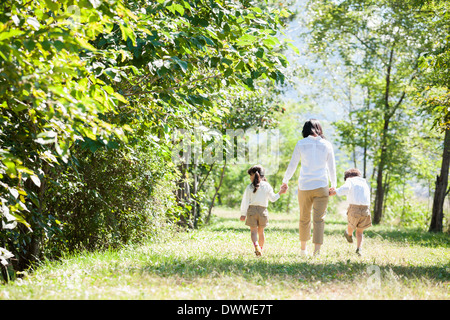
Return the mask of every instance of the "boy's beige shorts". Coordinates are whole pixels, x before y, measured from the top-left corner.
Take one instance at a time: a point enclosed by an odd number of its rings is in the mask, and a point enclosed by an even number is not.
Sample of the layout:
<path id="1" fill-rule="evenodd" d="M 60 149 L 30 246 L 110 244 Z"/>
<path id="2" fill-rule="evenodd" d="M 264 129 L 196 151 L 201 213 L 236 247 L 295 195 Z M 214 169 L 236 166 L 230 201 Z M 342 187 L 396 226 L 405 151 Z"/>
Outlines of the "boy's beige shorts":
<path id="1" fill-rule="evenodd" d="M 369 206 L 361 205 L 356 205 L 350 204 L 348 208 L 347 215 L 349 225 L 354 229 L 358 228 L 361 229 L 365 229 L 371 226 L 372 225 L 370 213 Z"/>
<path id="2" fill-rule="evenodd" d="M 247 218 L 245 223 L 247 226 L 254 227 L 266 227 L 268 224 L 269 219 L 268 218 L 268 212 L 267 207 L 250 205 L 247 211 Z"/>

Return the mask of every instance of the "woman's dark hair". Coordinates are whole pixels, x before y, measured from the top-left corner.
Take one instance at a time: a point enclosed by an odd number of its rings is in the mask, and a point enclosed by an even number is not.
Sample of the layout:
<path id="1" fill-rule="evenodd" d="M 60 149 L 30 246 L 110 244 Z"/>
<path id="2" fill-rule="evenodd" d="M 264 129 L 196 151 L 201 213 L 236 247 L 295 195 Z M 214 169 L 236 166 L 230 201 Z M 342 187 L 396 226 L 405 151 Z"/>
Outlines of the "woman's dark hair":
<path id="1" fill-rule="evenodd" d="M 260 165 L 256 165 L 252 167 L 247 171 L 249 175 L 255 174 L 254 181 L 253 179 L 252 185 L 254 186 L 254 190 L 253 192 L 255 193 L 259 187 L 261 181 L 267 181 L 267 180 L 264 175 L 264 168 Z"/>
<path id="2" fill-rule="evenodd" d="M 345 182 L 347 178 L 354 177 L 360 177 L 362 176 L 361 172 L 357 169 L 356 168 L 352 168 L 345 171 L 344 176 L 344 180 Z"/>
<path id="3" fill-rule="evenodd" d="M 303 127 L 302 134 L 304 138 L 308 137 L 310 135 L 316 135 L 322 137 L 320 138 L 325 138 L 322 128 L 319 121 L 316 119 L 311 119 L 307 121 L 306 121 Z"/>

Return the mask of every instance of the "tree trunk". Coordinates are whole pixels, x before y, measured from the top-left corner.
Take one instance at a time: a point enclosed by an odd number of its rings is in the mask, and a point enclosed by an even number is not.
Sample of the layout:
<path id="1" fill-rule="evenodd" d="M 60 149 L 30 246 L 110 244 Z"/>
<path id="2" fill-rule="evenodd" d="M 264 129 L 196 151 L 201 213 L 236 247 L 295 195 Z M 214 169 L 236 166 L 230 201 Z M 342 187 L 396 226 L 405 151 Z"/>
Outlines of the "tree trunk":
<path id="1" fill-rule="evenodd" d="M 180 180 L 178 182 L 178 189 L 176 192 L 176 196 L 178 204 L 182 207 L 184 207 L 187 205 L 191 205 L 191 194 L 190 187 L 188 179 L 189 171 L 189 163 L 179 165 L 180 172 L 182 173 Z M 182 215 L 180 218 L 180 224 L 186 225 L 190 228 L 193 228 L 192 214 L 192 210 L 188 210 L 190 211 L 186 211 L 186 215 Z"/>
<path id="2" fill-rule="evenodd" d="M 200 214 L 199 209 L 197 197 L 198 188 L 198 184 L 197 163 L 194 163 L 193 172 L 193 186 L 192 195 L 193 195 L 192 199 L 193 199 L 192 203 L 192 207 L 193 225 L 195 229 L 197 226 L 197 222 L 199 218 Z"/>
<path id="3" fill-rule="evenodd" d="M 375 197 L 374 206 L 374 214 L 373 223 L 375 224 L 379 224 L 381 220 L 382 216 L 384 197 L 383 175 L 384 165 L 384 161 L 380 160 L 378 167 L 377 174 L 377 180 Z"/>
<path id="4" fill-rule="evenodd" d="M 393 59 L 394 49 L 392 48 L 390 52 L 389 61 L 387 66 L 386 81 L 386 86 L 384 100 L 384 125 L 382 133 L 381 150 L 377 173 L 377 187 L 375 197 L 374 209 L 374 213 L 373 224 L 379 224 L 382 218 L 383 208 L 385 189 L 383 183 L 383 176 L 384 172 L 387 153 L 388 140 L 387 136 L 388 132 L 391 114 L 390 106 L 389 102 L 390 88 L 390 80 L 392 63 Z"/>
<path id="5" fill-rule="evenodd" d="M 443 232 L 443 210 L 445 198 L 448 193 L 447 187 L 448 185 L 448 179 L 450 160 L 450 129 L 445 130 L 444 147 L 440 175 L 437 176 L 436 181 L 436 185 L 433 203 L 431 223 L 428 232 Z"/>
<path id="6" fill-rule="evenodd" d="M 363 178 L 366 178 L 367 172 L 367 163 L 368 145 L 368 127 L 369 127 L 368 123 L 368 119 L 365 119 L 365 127 L 363 143 Z M 367 104 L 366 108 L 367 108 L 366 114 L 369 112 L 370 108 L 370 88 L 367 88 Z"/>
<path id="7" fill-rule="evenodd" d="M 215 199 L 221 187 L 223 181 L 225 169 L 226 169 L 226 160 L 225 158 L 220 179 L 218 187 L 215 188 L 215 193 L 212 199 L 212 201 L 210 205 L 208 215 L 206 219 L 206 224 L 210 223 L 209 222 L 213 206 L 214 206 Z"/>
<path id="8" fill-rule="evenodd" d="M 367 163 L 367 139 L 365 135 L 364 140 L 363 157 L 363 178 L 366 179 Z M 367 133 L 366 134 L 367 136 Z"/>

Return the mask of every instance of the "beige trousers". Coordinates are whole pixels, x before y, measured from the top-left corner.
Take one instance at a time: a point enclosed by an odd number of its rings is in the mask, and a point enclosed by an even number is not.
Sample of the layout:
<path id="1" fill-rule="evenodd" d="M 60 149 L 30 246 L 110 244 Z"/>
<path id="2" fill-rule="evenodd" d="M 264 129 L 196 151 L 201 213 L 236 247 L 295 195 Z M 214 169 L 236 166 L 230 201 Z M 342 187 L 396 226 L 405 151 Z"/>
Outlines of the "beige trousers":
<path id="1" fill-rule="evenodd" d="M 324 226 L 324 222 L 329 196 L 329 187 L 324 187 L 312 190 L 298 190 L 298 199 L 300 211 L 299 233 L 300 241 L 308 241 L 311 237 L 311 209 L 313 209 L 313 244 L 323 244 Z"/>

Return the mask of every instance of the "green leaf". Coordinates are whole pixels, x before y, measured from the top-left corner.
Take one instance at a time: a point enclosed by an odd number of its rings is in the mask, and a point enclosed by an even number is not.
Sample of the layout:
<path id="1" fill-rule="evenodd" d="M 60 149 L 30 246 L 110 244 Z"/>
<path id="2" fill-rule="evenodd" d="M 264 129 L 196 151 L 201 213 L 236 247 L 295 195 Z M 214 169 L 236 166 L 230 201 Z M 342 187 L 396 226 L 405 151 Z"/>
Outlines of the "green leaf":
<path id="1" fill-rule="evenodd" d="M 17 174 L 15 163 L 9 160 L 4 159 L 2 160 L 3 164 L 7 167 L 6 173 L 11 177 L 15 177 Z"/>
<path id="2" fill-rule="evenodd" d="M 90 4 L 91 3 L 94 8 L 95 9 L 99 7 L 101 5 L 102 1 L 100 0 L 89 0 Z"/>
<path id="3" fill-rule="evenodd" d="M 262 48 L 260 47 L 255 54 L 258 58 L 262 59 L 264 55 L 264 48 Z"/>
<path id="4" fill-rule="evenodd" d="M 57 135 L 58 134 L 54 131 L 47 131 L 40 133 L 36 136 L 39 138 L 55 138 Z"/>
<path id="5" fill-rule="evenodd" d="M 245 65 L 243 60 L 240 60 L 236 66 L 235 67 L 236 70 L 241 70 L 244 66 Z"/>
<path id="6" fill-rule="evenodd" d="M 275 45 L 279 44 L 280 43 L 278 39 L 277 38 L 272 36 L 268 36 L 267 38 L 263 40 L 263 43 L 267 46 L 271 48 Z"/>
<path id="7" fill-rule="evenodd" d="M 128 104 L 128 100 L 125 100 L 127 99 L 120 94 L 115 92 L 113 93 L 114 97 L 115 97 L 120 101 L 126 104 Z"/>
<path id="8" fill-rule="evenodd" d="M 56 0 L 45 0 L 45 4 L 46 4 L 48 8 L 54 12 L 58 11 L 59 7 L 60 6 Z"/>
<path id="9" fill-rule="evenodd" d="M 28 106 L 24 104 L 14 104 L 12 107 L 13 111 L 17 114 L 21 111 L 22 111 L 28 108 Z"/>
<path id="10" fill-rule="evenodd" d="M 114 93 L 114 89 L 110 86 L 103 86 L 103 88 L 108 94 L 112 94 Z"/>
<path id="11" fill-rule="evenodd" d="M 13 197 L 17 199 L 19 196 L 19 191 L 18 193 L 17 189 L 13 188 L 10 188 L 9 191 Z"/>
<path id="12" fill-rule="evenodd" d="M 41 182 L 39 178 L 35 175 L 31 175 L 33 176 L 30 176 L 30 178 L 37 187 L 40 187 L 41 186 Z"/>
<path id="13" fill-rule="evenodd" d="M 136 36 L 133 30 L 129 27 L 123 24 L 121 24 L 120 27 L 122 33 L 122 37 L 125 42 L 128 38 L 132 40 L 133 46 L 135 46 L 137 45 L 136 40 Z"/>
<path id="14" fill-rule="evenodd" d="M 184 14 L 184 7 L 182 5 L 175 3 L 174 3 L 170 6 L 165 7 L 172 12 L 174 15 L 175 13 L 176 10 L 182 17 Z"/>
<path id="15" fill-rule="evenodd" d="M 10 215 L 13 216 L 16 221 L 21 223 L 25 225 L 25 226 L 31 230 L 31 226 L 30 225 L 21 215 L 14 213 L 10 212 Z"/>
<path id="16" fill-rule="evenodd" d="M 252 7 L 248 9 L 251 10 L 257 13 L 262 13 L 262 10 L 258 7 Z"/>
<path id="17" fill-rule="evenodd" d="M 236 44 L 240 46 L 247 46 L 252 44 L 258 39 L 254 36 L 249 34 L 245 34 L 245 35 L 238 39 Z"/>
<path id="18" fill-rule="evenodd" d="M 53 131 L 45 131 L 47 132 L 43 132 L 37 135 L 37 139 L 34 140 L 35 142 L 40 144 L 43 145 L 50 144 L 56 142 L 57 133 Z"/>
<path id="19" fill-rule="evenodd" d="M 291 43 L 289 42 L 286 44 L 291 48 L 293 49 L 296 54 L 300 54 L 300 52 L 298 48 Z"/>
<path id="20" fill-rule="evenodd" d="M 36 31 L 39 30 L 40 26 L 40 24 L 38 20 L 36 18 L 32 17 L 28 17 L 26 21 L 26 23 L 33 27 Z"/>
<path id="21" fill-rule="evenodd" d="M 90 44 L 86 39 L 80 37 L 76 37 L 75 39 L 76 41 L 81 47 L 90 51 L 97 51 L 97 49 Z"/>
<path id="22" fill-rule="evenodd" d="M 19 172 L 28 173 L 26 174 L 34 175 L 34 172 L 30 169 L 26 167 L 19 165 L 17 165 L 16 168 Z"/>
<path id="23" fill-rule="evenodd" d="M 177 63 L 180 67 L 184 74 L 185 73 L 186 73 L 188 67 L 188 63 L 182 60 L 175 56 L 171 57 L 171 59 Z"/>
<path id="24" fill-rule="evenodd" d="M 0 41 L 3 40 L 9 39 L 9 38 L 24 34 L 25 32 L 18 29 L 13 29 L 9 31 L 2 31 L 0 34 Z"/>

